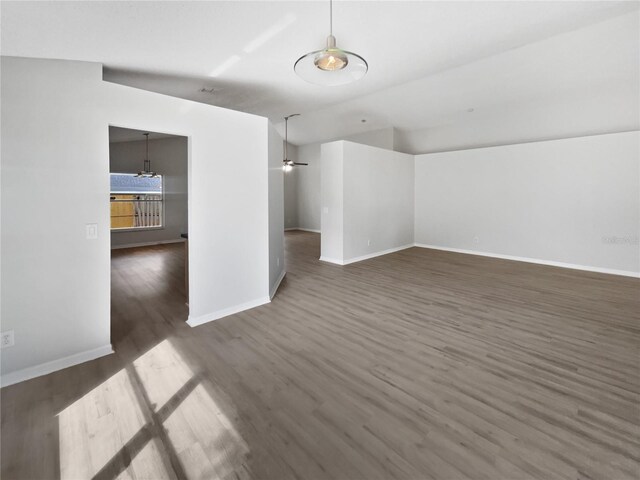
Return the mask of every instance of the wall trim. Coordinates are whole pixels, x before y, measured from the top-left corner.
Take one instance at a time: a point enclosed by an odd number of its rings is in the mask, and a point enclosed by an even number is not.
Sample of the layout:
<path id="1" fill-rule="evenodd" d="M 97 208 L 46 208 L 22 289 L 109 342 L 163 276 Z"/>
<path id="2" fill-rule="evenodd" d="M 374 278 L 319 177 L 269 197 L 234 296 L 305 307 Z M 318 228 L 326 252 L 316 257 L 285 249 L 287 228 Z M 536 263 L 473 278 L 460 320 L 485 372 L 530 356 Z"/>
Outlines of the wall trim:
<path id="1" fill-rule="evenodd" d="M 186 323 L 191 327 L 195 327 L 228 316 L 253 308 L 269 303 L 271 301 L 269 297 L 261 297 L 242 304 L 211 312 L 211 313 L 195 317 L 190 316 Z"/>
<path id="2" fill-rule="evenodd" d="M 588 266 L 555 261 L 508 255 L 455 248 L 439 246 L 427 244 L 416 243 L 415 246 L 421 248 L 425 248 L 451 252 L 489 257 L 522 262 L 539 264 L 544 265 L 600 273 L 624 276 L 636 278 L 640 278 L 640 272 L 636 272 L 630 271 Z"/>
<path id="3" fill-rule="evenodd" d="M 112 250 L 116 249 L 120 249 L 140 247 L 158 245 L 164 244 L 179 243 L 184 243 L 185 239 L 181 238 L 179 239 L 163 240 L 146 242 L 134 243 L 118 245 L 111 245 Z"/>
<path id="4" fill-rule="evenodd" d="M 97 348 L 81 352 L 68 356 L 5 374 L 0 377 L 0 387 L 4 387 L 48 374 L 111 354 L 113 350 L 111 343 Z"/>
<path id="5" fill-rule="evenodd" d="M 293 228 L 285 228 L 285 231 L 293 231 L 297 230 L 302 231 L 314 233 L 321 233 L 321 230 L 312 229 L 296 227 L 291 227 Z"/>
<path id="6" fill-rule="evenodd" d="M 361 256 L 355 257 L 350 259 L 342 260 L 326 257 L 321 256 L 320 261 L 342 265 L 347 265 L 380 256 L 385 255 L 410 248 L 414 247 L 416 245 L 413 243 L 405 245 L 384 250 Z"/>
<path id="7" fill-rule="evenodd" d="M 280 275 L 271 288 L 270 293 L 270 299 L 273 299 L 282 281 L 285 277 L 286 273 L 287 273 L 285 269 L 283 269 Z"/>
<path id="8" fill-rule="evenodd" d="M 385 255 L 393 253 L 410 248 L 414 247 L 416 245 L 413 243 L 405 245 L 384 250 L 361 256 L 356 257 L 342 261 L 344 265 L 346 265 L 362 261 L 379 256 Z"/>
<path id="9" fill-rule="evenodd" d="M 328 257 L 324 256 L 322 256 L 318 259 L 321 261 L 334 264 L 340 265 L 344 265 L 343 261 L 341 260 Z"/>

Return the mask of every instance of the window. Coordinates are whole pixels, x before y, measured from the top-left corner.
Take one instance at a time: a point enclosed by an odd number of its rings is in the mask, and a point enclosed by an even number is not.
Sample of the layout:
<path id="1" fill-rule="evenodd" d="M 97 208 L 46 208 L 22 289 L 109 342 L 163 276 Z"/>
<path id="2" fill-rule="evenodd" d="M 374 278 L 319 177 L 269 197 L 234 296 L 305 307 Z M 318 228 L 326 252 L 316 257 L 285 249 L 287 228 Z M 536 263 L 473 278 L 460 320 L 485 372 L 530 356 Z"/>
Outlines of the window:
<path id="1" fill-rule="evenodd" d="M 133 230 L 155 228 L 161 228 L 163 224 L 163 179 L 161 175 L 152 178 L 148 177 L 138 177 L 134 174 L 110 173 L 110 182 L 111 229 L 115 231 L 120 230 Z"/>

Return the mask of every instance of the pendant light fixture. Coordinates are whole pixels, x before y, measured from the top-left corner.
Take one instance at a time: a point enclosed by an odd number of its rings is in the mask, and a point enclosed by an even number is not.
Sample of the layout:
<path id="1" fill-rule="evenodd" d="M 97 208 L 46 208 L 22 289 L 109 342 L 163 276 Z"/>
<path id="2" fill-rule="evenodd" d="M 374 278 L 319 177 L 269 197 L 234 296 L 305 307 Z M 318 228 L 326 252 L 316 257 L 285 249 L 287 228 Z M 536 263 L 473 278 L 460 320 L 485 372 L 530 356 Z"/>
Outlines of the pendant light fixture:
<path id="1" fill-rule="evenodd" d="M 149 132 L 143 134 L 146 138 L 146 153 L 143 165 L 143 170 L 139 171 L 135 176 L 137 177 L 158 178 L 158 173 L 151 171 L 151 162 L 149 158 Z"/>
<path id="2" fill-rule="evenodd" d="M 329 0 L 330 12 L 330 32 L 327 38 L 327 45 L 325 49 L 311 52 L 298 59 L 294 66 L 294 71 L 303 79 L 311 83 L 324 86 L 338 86 L 359 80 L 367 73 L 368 65 L 364 58 L 354 53 L 336 47 L 336 39 L 333 35 L 332 26 L 332 0 Z"/>
<path id="3" fill-rule="evenodd" d="M 283 171 L 287 172 L 291 171 L 294 166 L 307 166 L 307 163 L 299 163 L 292 160 L 288 159 L 288 122 L 289 118 L 301 115 L 299 114 L 292 114 L 284 117 L 285 123 L 285 136 L 283 148 Z"/>

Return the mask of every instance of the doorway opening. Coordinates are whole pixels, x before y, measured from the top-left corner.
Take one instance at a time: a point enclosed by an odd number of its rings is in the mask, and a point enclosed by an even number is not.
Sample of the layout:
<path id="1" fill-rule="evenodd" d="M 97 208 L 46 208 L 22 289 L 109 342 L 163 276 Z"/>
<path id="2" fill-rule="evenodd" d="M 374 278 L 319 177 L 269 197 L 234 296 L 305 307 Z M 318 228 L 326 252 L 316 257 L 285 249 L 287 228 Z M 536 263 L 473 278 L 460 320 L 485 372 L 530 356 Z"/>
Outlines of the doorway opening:
<path id="1" fill-rule="evenodd" d="M 186 321 L 188 317 L 189 286 L 188 259 L 188 137 L 164 133 L 109 126 L 109 160 L 112 291 L 112 341 L 117 342 L 119 329 L 128 323 L 131 327 L 144 315 L 173 323 Z"/>

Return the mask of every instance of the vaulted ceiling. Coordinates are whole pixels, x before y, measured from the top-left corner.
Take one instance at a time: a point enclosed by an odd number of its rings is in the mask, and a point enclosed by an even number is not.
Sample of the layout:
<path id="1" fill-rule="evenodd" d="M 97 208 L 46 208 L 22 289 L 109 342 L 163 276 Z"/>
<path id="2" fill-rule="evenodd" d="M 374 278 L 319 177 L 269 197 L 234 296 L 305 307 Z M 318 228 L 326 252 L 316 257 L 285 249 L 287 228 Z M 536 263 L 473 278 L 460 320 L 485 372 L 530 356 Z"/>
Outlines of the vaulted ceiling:
<path id="1" fill-rule="evenodd" d="M 371 68 L 363 80 L 347 86 L 326 88 L 305 83 L 293 73 L 293 63 L 301 54 L 323 47 L 328 30 L 328 2 L 305 1 L 223 2 L 1 2 L 1 53 L 5 55 L 90 61 L 104 63 L 106 80 L 206 103 L 266 116 L 277 122 L 287 113 L 303 113 L 291 126 L 290 139 L 295 143 L 305 143 L 390 125 L 405 131 L 443 126 L 473 108 L 481 110 L 520 98 L 535 99 L 560 79 L 565 89 L 581 89 L 597 75 L 600 82 L 628 61 L 631 45 L 620 55 L 618 44 L 627 44 L 629 36 L 618 39 L 613 52 L 595 38 L 586 48 L 596 47 L 597 60 L 609 58 L 609 65 L 588 68 L 591 53 L 574 44 L 574 51 L 558 51 L 557 45 L 549 41 L 546 50 L 534 50 L 532 60 L 518 56 L 518 50 L 634 11 L 637 25 L 638 2 L 502 2 L 336 1 L 334 5 L 334 30 L 339 46 L 365 56 Z M 633 60 L 620 75 L 638 75 Z"/>

